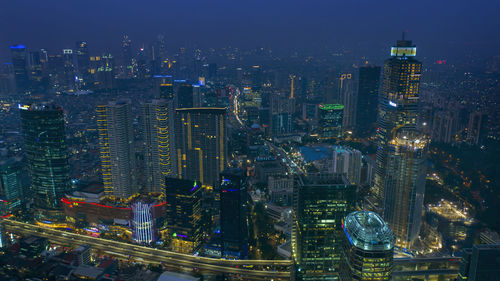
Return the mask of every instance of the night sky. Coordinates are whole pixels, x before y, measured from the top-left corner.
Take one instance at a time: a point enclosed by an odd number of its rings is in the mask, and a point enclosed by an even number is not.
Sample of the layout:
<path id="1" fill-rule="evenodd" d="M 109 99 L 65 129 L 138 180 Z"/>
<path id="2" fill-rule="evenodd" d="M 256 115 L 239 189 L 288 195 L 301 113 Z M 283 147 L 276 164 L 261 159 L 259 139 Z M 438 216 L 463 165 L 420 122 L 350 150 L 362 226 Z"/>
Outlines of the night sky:
<path id="1" fill-rule="evenodd" d="M 119 51 L 122 34 L 129 34 L 135 47 L 152 42 L 157 34 L 162 33 L 166 36 L 168 50 L 182 46 L 191 47 L 207 47 L 236 46 L 241 48 L 270 47 L 280 51 L 289 51 L 293 49 L 310 52 L 326 49 L 349 48 L 356 52 L 384 51 L 400 37 L 403 30 L 408 30 L 408 37 L 416 43 L 423 54 L 432 57 L 461 56 L 473 53 L 480 57 L 486 57 L 500 53 L 500 19 L 498 15 L 500 1 L 496 0 L 428 0 L 402 1 L 358 0 L 304 0 L 300 1 L 264 0 L 245 1 L 233 0 L 184 0 L 180 1 L 156 0 L 58 0 L 32 1 L 22 0 L 10 1 L 4 0 L 0 5 L 0 61 L 10 61 L 9 44 L 24 43 L 30 49 L 47 48 L 51 54 L 63 48 L 73 48 L 76 40 L 87 40 L 91 53 L 107 50 L 114 52 Z"/>

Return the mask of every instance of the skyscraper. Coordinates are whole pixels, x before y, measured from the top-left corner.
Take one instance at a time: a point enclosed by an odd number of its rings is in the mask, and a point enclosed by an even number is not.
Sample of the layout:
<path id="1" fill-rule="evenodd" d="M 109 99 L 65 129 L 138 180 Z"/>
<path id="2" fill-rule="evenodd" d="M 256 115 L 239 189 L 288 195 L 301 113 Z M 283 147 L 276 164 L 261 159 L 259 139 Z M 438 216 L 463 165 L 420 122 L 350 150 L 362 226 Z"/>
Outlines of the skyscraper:
<path id="1" fill-rule="evenodd" d="M 149 103 L 142 104 L 143 136 L 145 147 L 144 159 L 145 163 L 146 189 L 149 192 L 153 192 L 164 193 L 165 186 L 164 177 L 174 177 L 177 168 L 175 164 L 176 159 L 175 155 L 174 134 L 174 123 L 175 113 L 173 105 L 173 101 L 162 100 L 153 100 Z"/>
<path id="2" fill-rule="evenodd" d="M 379 96 L 379 110 L 377 139 L 378 143 L 374 189 L 375 194 L 381 199 L 384 218 L 396 235 L 396 246 L 409 247 L 418 234 L 420 226 L 420 221 L 425 181 L 425 160 L 427 140 L 417 128 L 419 98 L 419 87 L 422 64 L 414 58 L 416 54 L 416 47 L 408 40 L 398 40 L 397 45 L 391 48 L 391 58 L 385 61 L 382 90 Z"/>
<path id="3" fill-rule="evenodd" d="M 341 262 L 340 273 L 340 281 L 359 281 L 392 280 L 392 276 L 394 248 L 394 237 L 389 227 L 380 216 L 375 213 L 366 211 L 356 211 L 346 216 L 343 222 L 344 239 L 343 242 L 343 253 Z"/>
<path id="4" fill-rule="evenodd" d="M 79 76 L 83 81 L 85 85 L 89 86 L 91 82 L 90 79 L 91 76 L 89 70 L 90 72 L 90 57 L 88 49 L 87 42 L 85 41 L 79 41 L 75 44 L 75 48 L 77 63 L 77 67 Z"/>
<path id="5" fill-rule="evenodd" d="M 184 82 L 185 83 L 180 83 L 177 88 L 177 96 L 176 94 L 177 100 L 177 108 L 192 108 L 194 99 L 193 92 L 193 87 L 190 83 Z"/>
<path id="6" fill-rule="evenodd" d="M 63 71 L 62 76 L 60 80 L 61 82 L 61 86 L 62 86 L 64 90 L 70 90 L 68 91 L 74 90 L 75 86 L 75 70 L 74 63 L 73 50 L 71 49 L 63 49 L 63 63 L 62 68 L 63 66 Z"/>
<path id="7" fill-rule="evenodd" d="M 98 88 L 103 89 L 110 89 L 114 88 L 115 84 L 114 69 L 114 57 L 110 54 L 103 54 L 100 58 L 100 65 L 97 69 L 97 83 Z"/>
<path id="8" fill-rule="evenodd" d="M 381 68 L 373 65 L 366 65 L 359 68 L 358 92 L 356 114 L 356 123 L 355 134 L 360 137 L 363 138 L 371 136 L 376 133 L 376 125 L 378 106 L 378 92 L 380 80 L 380 76 Z"/>
<path id="9" fill-rule="evenodd" d="M 100 149 L 103 182 L 105 190 L 105 194 L 121 198 L 127 198 L 134 194 L 137 190 L 137 179 L 136 164 L 134 142 L 134 134 L 132 124 L 132 117 L 130 101 L 124 100 L 116 101 L 112 101 L 105 105 L 99 105 L 96 110 Z"/>
<path id="10" fill-rule="evenodd" d="M 395 131 L 403 128 L 416 129 L 417 116 L 419 93 L 419 87 L 422 64 L 413 57 L 416 55 L 416 47 L 412 45 L 411 41 L 402 40 L 398 40 L 396 46 L 391 48 L 391 58 L 387 60 L 384 65 L 384 70 L 382 88 L 379 98 L 378 128 L 377 137 L 378 146 L 377 153 L 377 162 L 374 191 L 379 197 L 383 197 L 383 189 L 386 170 L 386 156 L 389 141 L 393 138 Z"/>
<path id="11" fill-rule="evenodd" d="M 383 198 L 383 212 L 385 220 L 389 223 L 393 232 L 397 238 L 396 245 L 403 247 L 409 247 L 412 241 L 418 236 L 420 228 L 424 196 L 426 169 L 426 149 L 428 141 L 424 136 L 419 133 L 414 131 L 400 130 L 393 139 L 389 142 L 388 147 L 386 163 L 386 171 Z"/>
<path id="12" fill-rule="evenodd" d="M 191 254 L 198 250 L 201 243 L 202 232 L 201 217 L 201 184 L 196 181 L 171 178 L 166 178 L 166 199 L 168 240 L 172 251 Z"/>
<path id="13" fill-rule="evenodd" d="M 294 197 L 293 216 L 294 222 L 292 234 L 292 244 L 293 256 L 296 263 L 298 280 L 338 280 L 338 274 L 342 251 L 342 243 L 344 234 L 342 230 L 342 221 L 346 215 L 354 210 L 356 186 L 350 184 L 344 176 L 325 174 L 319 174 L 299 178 L 299 183 L 294 188 Z"/>
<path id="14" fill-rule="evenodd" d="M 225 169 L 227 157 L 226 108 L 188 108 L 186 109 L 177 109 L 175 120 L 175 136 L 177 163 L 177 174 L 180 178 L 194 180 L 206 185 L 216 186 L 218 179 L 218 175 Z"/>
<path id="15" fill-rule="evenodd" d="M 66 140 L 65 129 L 64 116 L 62 108 L 52 104 L 33 104 L 29 105 L 20 105 L 21 117 L 25 147 L 26 157 L 31 179 L 31 185 L 35 206 L 42 210 L 53 210 L 59 208 L 60 201 L 64 194 L 70 190 L 70 180 L 68 158 L 69 157 Z"/>
<path id="16" fill-rule="evenodd" d="M 122 52 L 123 66 L 126 68 L 126 72 L 129 76 L 133 74 L 132 65 L 132 60 L 133 56 L 132 51 L 131 41 L 128 36 L 129 35 L 125 35 L 123 36 L 122 45 Z"/>
<path id="17" fill-rule="evenodd" d="M 357 93 L 356 92 L 353 76 L 351 73 L 344 73 L 340 75 L 338 84 L 339 86 L 338 90 L 339 94 L 340 103 L 344 106 L 343 114 L 342 123 L 343 130 L 352 130 L 355 124 L 356 114 Z"/>
<path id="18" fill-rule="evenodd" d="M 27 194 L 23 194 L 22 175 L 22 166 L 20 162 L 16 161 L 12 158 L 5 161 L 0 162 L 0 201 L 4 202 L 0 204 L 0 215 L 5 215 L 4 211 L 7 213 L 11 213 L 14 209 L 20 207 L 23 196 L 30 196 Z M 3 210 L 2 206 L 6 208 Z"/>
<path id="19" fill-rule="evenodd" d="M 19 93 L 24 93 L 29 87 L 29 86 L 26 57 L 26 47 L 23 45 L 12 45 L 10 47 L 12 58 L 12 62 L 14 70 L 14 75 L 16 83 L 17 91 Z"/>
<path id="20" fill-rule="evenodd" d="M 289 134 L 293 132 L 293 117 L 295 106 L 295 99 L 291 99 L 288 94 L 282 93 L 272 94 L 270 101 L 270 113 L 271 127 L 272 135 L 274 136 L 286 134 Z"/>
<path id="21" fill-rule="evenodd" d="M 174 101 L 174 97 L 173 82 L 172 76 L 168 75 L 154 75 L 153 78 L 154 87 L 153 89 L 155 96 L 156 99 L 163 99 L 170 100 Z"/>
<path id="22" fill-rule="evenodd" d="M 500 272 L 500 247 L 499 243 L 494 245 L 474 245 L 472 249 L 465 249 L 463 257 L 461 262 L 460 269 L 457 281 L 493 281 L 498 279 Z"/>
<path id="23" fill-rule="evenodd" d="M 244 259 L 248 253 L 248 237 L 247 214 L 247 203 L 246 176 L 243 170 L 239 169 L 229 169 L 221 173 L 220 190 L 220 206 L 221 228 L 221 236 L 222 256 L 228 258 L 233 258 Z"/>
<path id="24" fill-rule="evenodd" d="M 340 104 L 320 104 L 318 107 L 319 121 L 320 139 L 327 139 L 342 138 L 342 130 L 343 116 L 344 106 Z"/>

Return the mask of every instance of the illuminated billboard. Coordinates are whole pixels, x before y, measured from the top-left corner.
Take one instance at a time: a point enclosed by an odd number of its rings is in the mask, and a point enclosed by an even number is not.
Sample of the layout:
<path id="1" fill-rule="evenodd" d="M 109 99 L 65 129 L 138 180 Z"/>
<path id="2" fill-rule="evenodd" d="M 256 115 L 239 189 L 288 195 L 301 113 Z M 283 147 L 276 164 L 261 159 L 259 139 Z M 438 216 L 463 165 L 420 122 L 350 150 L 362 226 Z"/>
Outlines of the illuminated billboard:
<path id="1" fill-rule="evenodd" d="M 416 56 L 416 47 L 391 47 L 391 56 Z"/>

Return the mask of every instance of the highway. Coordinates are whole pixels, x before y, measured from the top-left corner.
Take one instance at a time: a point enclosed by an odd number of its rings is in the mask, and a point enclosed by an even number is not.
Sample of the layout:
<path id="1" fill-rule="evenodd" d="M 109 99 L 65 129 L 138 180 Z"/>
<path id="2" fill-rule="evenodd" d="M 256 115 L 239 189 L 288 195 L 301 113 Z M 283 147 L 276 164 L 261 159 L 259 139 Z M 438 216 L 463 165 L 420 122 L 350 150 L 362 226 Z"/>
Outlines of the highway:
<path id="1" fill-rule="evenodd" d="M 168 267 L 183 270 L 198 270 L 203 273 L 220 274 L 228 274 L 253 280 L 290 280 L 292 264 L 292 260 L 230 260 L 202 257 L 178 253 L 127 243 L 88 236 L 60 230 L 47 228 L 27 223 L 20 222 L 9 219 L 0 219 L 6 230 L 13 233 L 43 237 L 57 244 L 69 246 L 78 246 L 84 244 L 89 244 L 95 249 L 113 256 L 136 259 L 149 263 L 160 263 Z M 431 258 L 412 258 L 394 259 L 394 276 L 437 276 L 441 274 L 457 274 L 460 261 L 460 258 L 452 257 L 435 257 Z"/>
<path id="2" fill-rule="evenodd" d="M 89 244 L 95 249 L 103 251 L 113 255 L 123 255 L 153 263 L 161 263 L 169 266 L 173 266 L 197 269 L 203 272 L 219 274 L 231 274 L 244 276 L 249 278 L 267 280 L 271 279 L 278 280 L 290 280 L 290 267 L 293 261 L 287 260 L 231 260 L 208 258 L 178 253 L 132 244 L 117 241 L 77 234 L 60 230 L 46 228 L 39 226 L 7 219 L 4 219 L 0 222 L 3 223 L 7 231 L 14 233 L 44 237 L 57 244 L 72 246 L 76 246 L 84 244 Z"/>

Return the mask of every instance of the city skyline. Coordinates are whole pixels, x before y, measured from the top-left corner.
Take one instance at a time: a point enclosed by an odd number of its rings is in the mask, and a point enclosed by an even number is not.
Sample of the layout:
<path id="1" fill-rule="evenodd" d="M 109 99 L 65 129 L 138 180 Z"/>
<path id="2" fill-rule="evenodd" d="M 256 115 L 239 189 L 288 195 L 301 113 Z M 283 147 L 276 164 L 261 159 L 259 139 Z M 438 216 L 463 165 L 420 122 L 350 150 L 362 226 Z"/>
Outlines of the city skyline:
<path id="1" fill-rule="evenodd" d="M 17 24 L 0 31 L 0 267 L 0 279 L 19 280 L 131 280 L 157 281 L 174 276 L 182 280 L 231 281 L 235 280 L 318 281 L 379 280 L 405 281 L 414 280 L 446 281 L 469 280 L 493 281 L 500 271 L 500 199 L 498 161 L 500 151 L 500 69 L 500 40 L 491 34 L 496 31 L 495 2 L 487 8 L 478 4 L 421 1 L 401 5 L 363 0 L 347 2 L 239 2 L 194 0 L 188 3 L 109 1 L 100 4 L 92 0 L 80 4 L 32 3 L 24 7 Z M 19 3 L 5 3 L 0 23 L 18 15 Z"/>
<path id="2" fill-rule="evenodd" d="M 499 48 L 500 40 L 494 38 L 495 28 L 499 23 L 493 12 L 500 4 L 495 1 L 484 0 L 474 4 L 464 1 L 423 1 L 411 7 L 392 5 L 388 3 L 363 0 L 353 2 L 317 1 L 310 3 L 295 1 L 257 2 L 241 2 L 231 5 L 226 1 L 207 2 L 198 0 L 189 3 L 179 2 L 174 3 L 149 0 L 147 4 L 139 5 L 133 1 L 91 1 L 83 5 L 71 2 L 61 6 L 56 2 L 39 3 L 34 1 L 24 7 L 18 2 L 5 3 L 0 24 L 11 28 L 2 29 L 0 36 L 0 46 L 24 44 L 33 49 L 46 48 L 55 52 L 60 48 L 73 48 L 73 41 L 88 40 L 91 52 L 119 51 L 123 35 L 128 34 L 136 51 L 143 45 L 151 43 L 158 34 L 165 34 L 169 53 L 183 46 L 191 49 L 230 46 L 246 49 L 265 47 L 290 54 L 289 50 L 303 50 L 307 53 L 313 53 L 323 49 L 340 50 L 345 49 L 371 56 L 384 54 L 384 47 L 392 41 L 395 35 L 406 29 L 422 48 L 423 57 L 439 58 L 446 57 L 459 58 L 474 52 L 486 57 L 496 54 L 492 51 Z M 8 49 L 1 47 L 0 61 L 9 61 Z M 53 30 L 52 40 L 44 41 L 48 30 Z M 46 13 L 40 14 L 34 12 L 42 7 Z M 106 22 L 106 27 L 101 26 L 100 22 Z M 93 21 L 87 20 L 89 15 L 93 17 Z M 55 22 L 49 18 L 59 18 Z M 417 20 L 424 17 L 425 21 Z"/>

